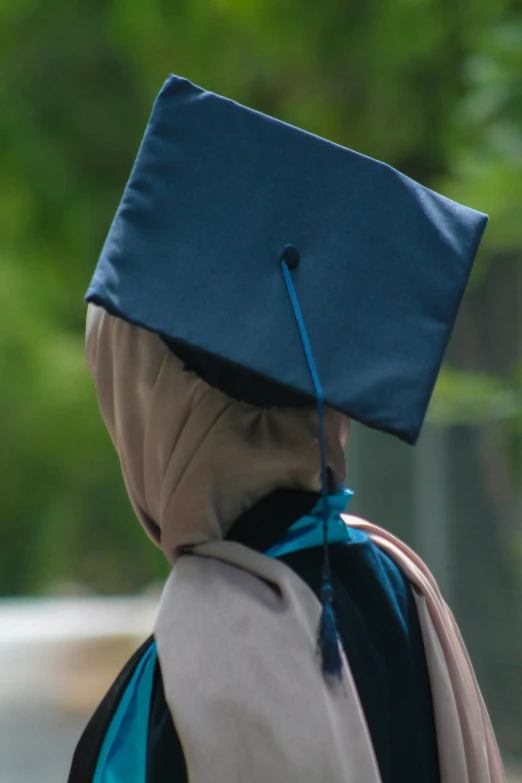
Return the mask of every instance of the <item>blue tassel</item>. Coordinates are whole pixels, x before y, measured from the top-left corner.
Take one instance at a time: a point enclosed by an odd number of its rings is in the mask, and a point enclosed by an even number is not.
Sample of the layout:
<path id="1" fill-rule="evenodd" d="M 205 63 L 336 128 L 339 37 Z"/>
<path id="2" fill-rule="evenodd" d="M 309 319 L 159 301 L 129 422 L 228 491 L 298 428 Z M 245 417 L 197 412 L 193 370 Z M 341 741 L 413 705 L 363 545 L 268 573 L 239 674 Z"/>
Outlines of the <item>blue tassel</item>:
<path id="1" fill-rule="evenodd" d="M 320 656 L 323 674 L 335 677 L 342 681 L 342 661 L 339 644 L 340 644 L 335 615 L 332 603 L 333 592 L 330 582 L 324 582 L 322 587 L 321 596 L 323 607 L 318 630 L 317 648 Z"/>
<path id="2" fill-rule="evenodd" d="M 289 271 L 299 265 L 299 253 L 292 245 L 286 245 L 281 256 L 281 266 L 296 321 L 316 394 L 318 416 L 321 465 L 321 478 L 323 502 L 323 528 L 324 540 L 323 544 L 324 554 L 321 599 L 323 607 L 318 630 L 317 646 L 321 661 L 323 674 L 342 679 L 342 662 L 340 650 L 340 642 L 333 605 L 333 591 L 330 578 L 330 569 L 328 545 L 328 480 L 324 424 L 324 397 L 320 381 L 295 288 Z"/>

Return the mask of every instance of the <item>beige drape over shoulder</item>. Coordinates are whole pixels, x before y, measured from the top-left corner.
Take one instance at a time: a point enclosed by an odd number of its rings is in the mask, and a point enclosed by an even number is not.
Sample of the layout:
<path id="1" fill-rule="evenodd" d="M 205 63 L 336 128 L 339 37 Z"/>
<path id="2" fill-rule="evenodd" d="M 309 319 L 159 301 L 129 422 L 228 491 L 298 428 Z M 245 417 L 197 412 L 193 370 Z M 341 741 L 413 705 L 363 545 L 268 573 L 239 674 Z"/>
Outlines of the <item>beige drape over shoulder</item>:
<path id="1" fill-rule="evenodd" d="M 224 539 L 236 518 L 257 500 L 277 487 L 320 489 L 316 410 L 258 409 L 229 399 L 183 368 L 158 337 L 89 306 L 87 328 L 87 354 L 104 420 L 120 457 L 124 479 L 133 507 L 149 534 L 175 564 L 164 590 L 155 630 L 167 701 L 183 746 L 191 783 L 381 783 L 374 752 L 348 661 L 344 661 L 343 682 L 324 680 L 316 655 L 316 633 L 321 606 L 309 587 L 288 566 Z M 365 531 L 398 565 L 412 584 L 421 624 L 433 694 L 442 783 L 502 783 L 505 779 L 493 731 L 458 629 L 427 568 L 402 542 L 368 522 L 347 516 L 346 522 Z M 329 409 L 326 420 L 328 463 L 335 481 L 341 485 L 344 478 L 343 445 L 348 433 L 348 421 Z"/>

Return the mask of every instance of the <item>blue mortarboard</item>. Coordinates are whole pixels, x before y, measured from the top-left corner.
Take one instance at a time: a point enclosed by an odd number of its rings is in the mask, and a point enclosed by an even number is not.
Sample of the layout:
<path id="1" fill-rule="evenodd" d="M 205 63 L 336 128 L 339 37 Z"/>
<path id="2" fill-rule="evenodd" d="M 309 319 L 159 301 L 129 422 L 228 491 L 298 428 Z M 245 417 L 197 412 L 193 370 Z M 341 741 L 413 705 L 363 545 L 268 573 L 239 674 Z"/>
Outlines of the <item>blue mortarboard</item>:
<path id="1" fill-rule="evenodd" d="M 158 95 L 139 153 L 86 297 L 118 316 L 160 334 L 177 353 L 230 395 L 260 404 L 291 405 L 316 398 L 281 269 L 283 250 L 295 287 L 327 403 L 363 423 L 414 443 L 418 436 L 487 217 L 428 190 L 390 167 L 199 88 L 185 80 L 171 75 Z"/>
<path id="2" fill-rule="evenodd" d="M 317 400 L 321 454 L 324 561 L 321 594 L 323 609 L 317 635 L 324 673 L 341 677 L 342 671 L 328 554 L 329 521 L 332 510 L 328 492 L 323 416 L 325 402 L 363 423 L 414 443 L 419 433 L 487 217 L 432 192 L 388 166 L 198 88 L 186 80 L 171 75 L 158 96 L 137 158 L 86 297 L 119 317 L 158 333 L 187 365 L 230 396 L 260 405 L 294 405 Z"/>

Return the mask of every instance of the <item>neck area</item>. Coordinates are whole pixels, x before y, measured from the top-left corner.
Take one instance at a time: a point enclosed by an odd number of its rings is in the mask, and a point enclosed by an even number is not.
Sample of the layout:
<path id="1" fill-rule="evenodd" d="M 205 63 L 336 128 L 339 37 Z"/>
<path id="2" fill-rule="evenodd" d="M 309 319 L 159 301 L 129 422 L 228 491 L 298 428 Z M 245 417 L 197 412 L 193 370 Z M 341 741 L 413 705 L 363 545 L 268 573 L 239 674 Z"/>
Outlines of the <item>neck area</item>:
<path id="1" fill-rule="evenodd" d="M 277 489 L 257 502 L 235 521 L 226 539 L 246 545 L 262 554 L 277 542 L 292 524 L 302 517 L 310 513 L 321 497 L 320 493 L 303 490 L 293 490 Z"/>

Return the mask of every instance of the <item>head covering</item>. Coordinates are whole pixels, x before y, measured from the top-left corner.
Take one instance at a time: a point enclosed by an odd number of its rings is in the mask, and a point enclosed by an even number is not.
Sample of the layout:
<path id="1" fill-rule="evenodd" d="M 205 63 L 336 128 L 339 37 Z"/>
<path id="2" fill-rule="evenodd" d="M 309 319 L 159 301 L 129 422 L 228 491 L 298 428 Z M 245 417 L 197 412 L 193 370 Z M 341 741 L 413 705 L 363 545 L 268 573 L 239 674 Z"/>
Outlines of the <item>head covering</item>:
<path id="1" fill-rule="evenodd" d="M 315 654 L 315 636 L 321 606 L 307 585 L 286 567 L 236 543 L 222 541 L 235 518 L 255 500 L 277 487 L 294 487 L 319 491 L 321 483 L 317 413 L 314 405 L 304 409 L 261 409 L 230 399 L 188 370 L 158 337 L 89 304 L 87 322 L 87 355 L 102 415 L 118 453 L 131 503 L 148 532 L 175 564 L 164 591 L 155 632 L 167 700 L 182 741 L 191 781 L 260 781 L 283 779 L 287 782 L 353 780 L 352 770 L 370 769 L 378 782 L 378 768 L 360 705 L 346 704 L 345 689 L 356 693 L 350 671 L 342 688 L 327 687 Z M 249 748 L 240 749 L 239 711 L 253 712 L 266 731 L 274 718 L 272 752 L 257 769 L 250 767 L 254 758 Z M 328 464 L 339 485 L 343 484 L 345 467 L 343 448 L 350 424 L 342 414 L 326 409 L 325 428 Z M 204 547 L 222 544 L 236 568 L 205 556 Z M 266 665 L 290 653 L 290 661 L 273 672 L 272 682 L 265 681 Z M 321 747 L 304 754 L 303 740 L 312 736 L 321 740 Z M 276 584 L 283 568 L 281 606 L 271 584 Z M 345 731 L 351 736 L 350 747 L 338 752 Z M 202 545 L 203 558 L 185 554 L 185 546 L 194 551 Z M 318 708 L 304 710 L 303 692 Z M 250 743 L 263 747 L 263 737 L 249 736 Z M 201 730 L 204 734 L 205 753 L 200 753 Z M 265 570 L 253 577 L 260 559 Z M 244 687 L 238 700 L 237 684 L 241 682 Z M 191 679 L 199 671 L 199 686 Z M 239 745 L 229 740 L 236 734 Z M 227 693 L 233 697 L 227 708 Z"/>
<path id="2" fill-rule="evenodd" d="M 287 405 L 316 397 L 283 279 L 280 260 L 285 251 L 327 403 L 351 417 L 413 443 L 418 435 L 487 217 L 432 192 L 388 166 L 227 100 L 171 75 L 156 100 L 143 142 L 87 295 L 88 300 L 129 321 L 157 333 L 191 357 L 202 373 L 232 396 L 256 403 Z"/>
<path id="3" fill-rule="evenodd" d="M 89 305 L 87 328 L 87 355 L 104 419 L 120 457 L 125 481 L 134 508 L 147 529 L 172 560 L 186 542 L 197 543 L 189 555 L 181 553 L 165 587 L 155 628 L 166 699 L 179 733 L 191 783 L 262 783 L 283 780 L 287 783 L 381 783 L 375 755 L 349 663 L 343 655 L 344 680 L 325 680 L 316 662 L 315 633 L 322 607 L 308 586 L 282 562 L 272 560 L 237 543 L 220 540 L 245 501 L 280 485 L 317 489 L 319 482 L 315 410 L 254 412 L 250 406 L 232 401 L 186 370 L 157 337 Z M 502 764 L 488 716 L 456 625 L 425 565 L 406 546 L 385 531 L 350 516 L 349 524 L 365 531 L 394 559 L 414 585 L 434 698 L 443 783 L 504 783 Z M 327 410 L 325 423 L 328 463 L 339 482 L 345 473 L 341 446 L 348 434 L 348 422 L 339 413 Z M 231 480 L 232 501 L 219 493 L 220 482 Z M 251 435 L 262 451 L 252 454 L 249 443 Z M 294 454 L 295 446 L 304 447 L 305 455 Z M 272 473 L 272 459 L 277 462 L 279 475 Z"/>
<path id="4" fill-rule="evenodd" d="M 95 384 L 101 412 L 120 459 L 125 484 L 135 512 L 149 534 L 172 562 L 181 548 L 223 539 L 236 519 L 258 500 L 277 488 L 291 488 L 320 491 L 321 485 L 317 412 L 314 405 L 301 409 L 258 408 L 229 398 L 183 367 L 182 363 L 156 335 L 112 316 L 100 308 L 89 304 L 87 319 L 87 359 Z M 349 431 L 349 419 L 328 408 L 325 413 L 325 432 L 327 455 L 334 491 L 345 484 L 345 460 L 343 450 Z"/>

